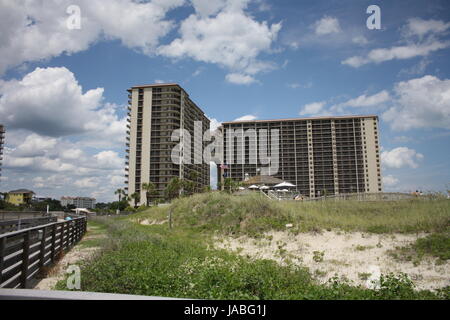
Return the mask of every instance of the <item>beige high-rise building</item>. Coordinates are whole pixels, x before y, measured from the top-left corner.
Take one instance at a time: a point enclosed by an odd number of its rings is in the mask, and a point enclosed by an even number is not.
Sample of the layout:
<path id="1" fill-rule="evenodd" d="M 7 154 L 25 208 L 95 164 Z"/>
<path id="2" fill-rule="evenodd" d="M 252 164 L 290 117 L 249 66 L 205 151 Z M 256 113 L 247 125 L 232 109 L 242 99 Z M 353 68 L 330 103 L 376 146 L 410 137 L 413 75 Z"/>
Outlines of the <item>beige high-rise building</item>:
<path id="1" fill-rule="evenodd" d="M 277 146 L 272 151 L 272 155 L 277 154 L 277 166 L 268 174 L 293 184 L 299 193 L 311 197 L 344 193 L 374 193 L 382 191 L 379 143 L 379 130 L 378 117 L 374 115 L 365 116 L 345 116 L 246 121 L 222 122 L 223 144 L 224 149 L 223 158 L 224 167 L 218 166 L 218 181 L 223 182 L 225 177 L 229 177 L 236 181 L 243 181 L 249 177 L 261 174 L 261 169 L 268 166 L 268 162 L 262 163 L 259 154 L 261 138 L 261 129 L 266 129 L 268 133 L 267 145 L 269 151 L 275 143 L 270 137 L 274 129 L 278 130 Z M 242 159 L 239 164 L 238 158 Z"/>
<path id="2" fill-rule="evenodd" d="M 194 143 L 195 132 L 194 127 L 196 122 L 201 124 L 201 134 L 209 129 L 210 122 L 203 112 L 189 97 L 186 91 L 176 83 L 168 84 L 158 84 L 135 86 L 127 90 L 129 95 L 127 134 L 126 176 L 127 192 L 129 196 L 136 192 L 140 194 L 140 204 L 146 203 L 146 192 L 142 187 L 143 183 L 151 182 L 155 184 L 157 192 L 153 198 L 163 198 L 165 189 L 170 180 L 175 177 L 195 182 L 196 191 L 209 186 L 210 175 L 209 164 L 195 162 L 194 159 L 203 159 L 202 151 L 207 143 L 202 141 L 200 145 Z M 179 141 L 172 141 L 171 137 L 175 129 L 186 130 L 191 135 L 191 143 L 184 141 L 181 157 L 191 156 L 191 164 L 181 161 L 175 163 L 172 159 L 172 151 Z"/>

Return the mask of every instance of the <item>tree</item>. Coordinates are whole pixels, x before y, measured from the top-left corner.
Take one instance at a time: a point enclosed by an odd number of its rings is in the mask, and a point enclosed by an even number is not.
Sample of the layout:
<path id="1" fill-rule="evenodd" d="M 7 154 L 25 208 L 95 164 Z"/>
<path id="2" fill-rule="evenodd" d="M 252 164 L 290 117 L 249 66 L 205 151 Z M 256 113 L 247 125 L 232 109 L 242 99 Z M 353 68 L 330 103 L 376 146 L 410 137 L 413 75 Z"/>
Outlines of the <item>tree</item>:
<path id="1" fill-rule="evenodd" d="M 146 183 L 142 183 L 142 189 L 146 191 L 146 202 L 147 208 L 149 205 L 150 197 L 156 194 L 156 187 L 154 183 L 150 182 Z"/>
<path id="2" fill-rule="evenodd" d="M 176 177 L 174 178 L 172 178 L 167 185 L 164 191 L 164 195 L 167 200 L 172 200 L 170 199 L 177 198 L 180 194 L 180 193 L 183 188 L 183 181 Z"/>
<path id="3" fill-rule="evenodd" d="M 122 195 L 123 196 L 127 195 L 126 194 L 124 190 L 120 188 L 118 189 L 113 193 L 116 195 L 118 195 L 119 199 L 119 202 L 121 202 Z"/>
<path id="4" fill-rule="evenodd" d="M 225 178 L 224 183 L 224 190 L 229 193 L 233 193 L 233 192 L 237 191 L 240 185 L 240 183 L 235 181 L 231 178 Z"/>
<path id="5" fill-rule="evenodd" d="M 132 193 L 130 197 L 133 201 L 134 199 L 134 207 L 136 208 L 139 206 L 137 205 L 140 200 L 140 194 L 136 192 L 133 193 L 133 195 Z"/>

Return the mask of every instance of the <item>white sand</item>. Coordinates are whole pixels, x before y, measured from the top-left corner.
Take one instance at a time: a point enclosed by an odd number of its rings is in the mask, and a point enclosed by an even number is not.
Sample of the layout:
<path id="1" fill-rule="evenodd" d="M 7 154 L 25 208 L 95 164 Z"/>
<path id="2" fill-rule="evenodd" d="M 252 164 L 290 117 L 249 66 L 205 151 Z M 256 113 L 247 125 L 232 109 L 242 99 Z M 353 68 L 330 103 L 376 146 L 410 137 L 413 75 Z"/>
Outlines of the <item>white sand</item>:
<path id="1" fill-rule="evenodd" d="M 68 269 L 70 265 L 76 265 L 83 261 L 90 259 L 99 251 L 100 247 L 83 247 L 79 245 L 84 241 L 105 237 L 103 234 L 96 234 L 83 237 L 79 244 L 78 244 L 69 251 L 50 269 L 49 273 L 46 278 L 40 279 L 36 279 L 37 284 L 32 288 L 39 290 L 53 290 L 58 281 L 62 280 L 65 276 Z M 88 227 L 88 232 L 93 229 L 96 229 L 96 227 Z"/>
<path id="2" fill-rule="evenodd" d="M 371 280 L 378 280 L 380 273 L 386 274 L 392 272 L 396 274 L 401 272 L 407 274 L 414 283 L 418 289 L 435 289 L 450 285 L 450 265 L 448 261 L 442 265 L 435 265 L 436 259 L 430 258 L 423 259 L 417 267 L 411 262 L 400 262 L 388 255 L 387 251 L 408 245 L 425 234 L 414 235 L 394 234 L 377 235 L 358 232 L 347 233 L 331 231 L 325 231 L 321 233 L 304 233 L 295 235 L 287 232 L 268 232 L 263 239 L 255 239 L 247 237 L 233 238 L 216 238 L 215 246 L 237 252 L 242 255 L 263 259 L 272 259 L 282 264 L 288 259 L 295 263 L 309 268 L 311 272 L 319 282 L 325 282 L 334 276 L 345 277 L 357 285 L 361 284 L 369 287 L 372 285 Z M 323 261 L 317 263 L 314 259 L 314 251 L 323 252 Z M 320 257 L 320 253 L 316 253 L 316 257 Z"/>

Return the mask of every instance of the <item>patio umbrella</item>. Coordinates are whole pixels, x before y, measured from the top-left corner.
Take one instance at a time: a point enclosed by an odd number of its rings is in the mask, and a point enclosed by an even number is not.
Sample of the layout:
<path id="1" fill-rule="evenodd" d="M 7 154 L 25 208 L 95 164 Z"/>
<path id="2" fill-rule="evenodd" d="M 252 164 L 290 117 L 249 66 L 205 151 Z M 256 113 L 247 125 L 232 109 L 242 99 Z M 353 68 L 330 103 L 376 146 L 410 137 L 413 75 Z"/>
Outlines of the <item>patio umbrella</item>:
<path id="1" fill-rule="evenodd" d="M 262 190 L 266 190 L 270 188 L 267 186 L 262 186 L 258 189 Z"/>
<path id="2" fill-rule="evenodd" d="M 259 187 L 255 185 L 252 185 L 247 188 L 249 189 L 259 189 Z"/>
<path id="3" fill-rule="evenodd" d="M 283 182 L 278 184 L 274 186 L 275 188 L 282 187 L 295 187 L 295 185 L 291 183 L 285 181 Z"/>

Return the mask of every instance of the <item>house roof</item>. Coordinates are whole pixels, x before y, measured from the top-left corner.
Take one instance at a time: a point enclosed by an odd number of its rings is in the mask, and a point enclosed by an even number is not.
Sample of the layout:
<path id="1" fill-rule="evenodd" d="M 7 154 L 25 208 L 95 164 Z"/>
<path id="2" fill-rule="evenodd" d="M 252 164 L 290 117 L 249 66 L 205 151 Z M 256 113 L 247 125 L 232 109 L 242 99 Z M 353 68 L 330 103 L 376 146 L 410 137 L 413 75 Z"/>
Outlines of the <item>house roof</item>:
<path id="1" fill-rule="evenodd" d="M 36 194 L 32 191 L 27 189 L 16 189 L 18 190 L 13 190 L 8 192 L 8 193 L 23 194 Z"/>
<path id="2" fill-rule="evenodd" d="M 275 185 L 283 182 L 283 180 L 277 178 L 272 176 L 262 175 L 259 175 L 251 177 L 248 180 L 241 182 L 245 185 L 259 185 L 263 184 L 268 185 Z"/>

